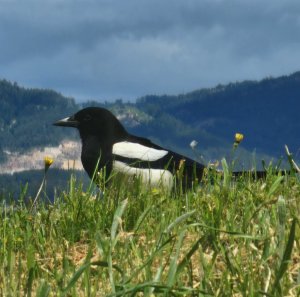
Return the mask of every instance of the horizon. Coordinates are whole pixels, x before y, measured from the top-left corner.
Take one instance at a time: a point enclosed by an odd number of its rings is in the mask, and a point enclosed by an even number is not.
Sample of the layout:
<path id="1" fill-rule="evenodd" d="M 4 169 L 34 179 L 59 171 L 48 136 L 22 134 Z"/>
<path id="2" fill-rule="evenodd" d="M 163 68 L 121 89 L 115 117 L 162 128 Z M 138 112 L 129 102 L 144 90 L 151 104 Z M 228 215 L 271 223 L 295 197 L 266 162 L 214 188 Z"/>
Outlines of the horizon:
<path id="1" fill-rule="evenodd" d="M 17 84 L 18 87 L 26 89 L 49 90 L 56 92 L 64 97 L 69 98 L 74 100 L 76 104 L 86 103 L 90 101 L 95 101 L 101 103 L 106 103 L 104 102 L 113 103 L 118 100 L 122 100 L 123 102 L 136 103 L 138 99 L 142 98 L 146 96 L 174 96 L 185 95 L 197 91 L 209 89 L 214 89 L 220 86 L 227 86 L 231 84 L 237 84 L 247 82 L 254 82 L 258 83 L 265 80 L 272 79 L 277 79 L 283 77 L 288 77 L 294 75 L 299 72 L 300 74 L 300 70 L 298 70 L 288 74 L 282 74 L 278 76 L 267 76 L 257 80 L 255 79 L 247 79 L 235 81 L 231 81 L 226 83 L 221 82 L 216 85 L 209 87 L 203 87 L 190 90 L 184 92 L 171 94 L 169 93 L 154 94 L 148 93 L 150 94 L 144 94 L 138 97 L 134 98 L 128 98 L 124 97 L 112 98 L 109 100 L 105 99 L 89 98 L 77 97 L 71 96 L 60 91 L 55 89 L 47 88 L 42 88 L 35 86 L 28 86 L 21 84 L 17 81 L 13 81 L 0 77 L 0 81 L 6 81 L 12 84 Z"/>

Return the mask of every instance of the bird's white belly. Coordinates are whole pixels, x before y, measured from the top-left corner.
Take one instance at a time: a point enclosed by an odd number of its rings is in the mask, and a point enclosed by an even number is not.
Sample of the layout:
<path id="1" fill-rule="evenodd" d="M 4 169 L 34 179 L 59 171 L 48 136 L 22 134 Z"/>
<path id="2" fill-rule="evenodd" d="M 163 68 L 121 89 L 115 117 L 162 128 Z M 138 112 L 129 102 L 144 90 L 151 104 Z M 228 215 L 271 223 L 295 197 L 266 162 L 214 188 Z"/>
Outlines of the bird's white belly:
<path id="1" fill-rule="evenodd" d="M 162 186 L 167 188 L 170 189 L 172 188 L 174 182 L 174 178 L 171 172 L 167 170 L 156 169 L 146 168 L 140 168 L 132 167 L 120 161 L 114 161 L 113 164 L 113 168 L 115 171 L 123 173 L 130 176 L 135 176 L 135 175 L 141 178 L 142 182 L 153 187 L 158 186 Z"/>

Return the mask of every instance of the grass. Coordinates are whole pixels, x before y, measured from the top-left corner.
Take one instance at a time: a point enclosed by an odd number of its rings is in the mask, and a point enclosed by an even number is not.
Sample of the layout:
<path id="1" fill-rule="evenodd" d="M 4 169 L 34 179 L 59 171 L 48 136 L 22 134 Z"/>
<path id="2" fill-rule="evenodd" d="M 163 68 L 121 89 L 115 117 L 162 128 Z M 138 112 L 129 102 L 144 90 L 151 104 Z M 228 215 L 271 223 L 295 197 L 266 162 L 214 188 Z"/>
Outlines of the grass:
<path id="1" fill-rule="evenodd" d="M 138 180 L 123 183 L 116 179 L 102 196 L 93 189 L 82 189 L 82 185 L 72 177 L 69 183 L 69 189 L 50 204 L 38 200 L 34 208 L 25 203 L 26 188 L 18 202 L 1 203 L 0 246 L 0 296 L 214 296 L 300 296 L 300 184 L 297 176 L 276 176 L 271 169 L 265 181 L 255 181 L 246 175 L 235 181 L 231 180 L 227 165 L 224 161 L 225 177 L 221 178 L 211 173 L 197 189 L 182 193 L 180 186 L 172 193 L 159 189 L 150 189 L 141 185 Z"/>

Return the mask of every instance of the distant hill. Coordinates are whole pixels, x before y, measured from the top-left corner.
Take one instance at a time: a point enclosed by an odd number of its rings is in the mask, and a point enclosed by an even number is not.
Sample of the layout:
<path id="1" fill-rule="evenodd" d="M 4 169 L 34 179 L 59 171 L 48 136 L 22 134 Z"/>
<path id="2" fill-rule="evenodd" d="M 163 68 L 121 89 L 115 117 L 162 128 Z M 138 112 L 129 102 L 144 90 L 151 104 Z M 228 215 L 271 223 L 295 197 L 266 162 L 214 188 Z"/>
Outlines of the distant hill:
<path id="1" fill-rule="evenodd" d="M 58 93 L 51 90 L 27 89 L 20 87 L 15 83 L 11 83 L 2 79 L 0 82 L 0 145 L 0 160 L 3 160 L 5 156 L 3 150 L 22 151 L 36 147 L 42 147 L 49 144 L 58 145 L 62 139 L 66 137 L 64 131 L 58 130 L 54 131 L 52 124 L 54 120 L 65 115 L 67 113 L 71 113 L 77 110 L 78 108 L 73 99 L 67 98 Z"/>
<path id="2" fill-rule="evenodd" d="M 232 83 L 228 85 L 220 85 L 211 89 L 204 89 L 181 95 L 175 96 L 147 96 L 138 100 L 136 106 L 154 118 L 162 118 L 173 117 L 177 122 L 181 122 L 198 132 L 194 136 L 198 139 L 201 146 L 202 144 L 201 135 L 205 134 L 214 136 L 220 143 L 230 141 L 235 132 L 239 131 L 246 135 L 243 143 L 243 147 L 251 151 L 255 149 L 259 152 L 277 157 L 283 154 L 283 148 L 284 144 L 288 144 L 292 151 L 298 152 L 300 145 L 300 139 L 298 136 L 300 129 L 299 115 L 300 105 L 300 71 L 289 76 L 284 76 L 277 78 L 270 78 L 259 81 L 247 81 L 239 83 Z M 210 142 L 204 141 L 204 148 Z"/>
<path id="3" fill-rule="evenodd" d="M 189 93 L 176 96 L 162 96 L 150 95 L 137 99 L 136 103 L 126 103 L 121 100 L 111 103 L 87 102 L 79 105 L 71 98 L 67 98 L 53 90 L 27 89 L 5 80 L 0 81 L 0 162 L 4 162 L 6 155 L 5 151 L 17 151 L 22 152 L 33 148 L 58 145 L 63 139 L 79 139 L 77 133 L 72 129 L 65 129 L 52 126 L 53 121 L 71 114 L 86 106 L 103 106 L 113 111 L 127 128 L 131 132 L 151 139 L 169 148 L 194 156 L 188 144 L 194 139 L 198 141 L 199 154 L 203 154 L 206 160 L 214 159 L 230 155 L 234 135 L 237 131 L 246 135 L 241 147 L 240 152 L 241 158 L 250 159 L 252 150 L 256 150 L 260 158 L 267 156 L 279 157 L 284 155 L 283 144 L 288 144 L 291 151 L 297 153 L 300 146 L 298 113 L 300 105 L 300 71 L 291 75 L 277 78 L 268 78 L 261 81 L 248 81 L 218 86 L 214 88 L 197 90 Z"/>
<path id="4" fill-rule="evenodd" d="M 11 175 L 9 174 L 4 174 L 0 175 L 0 201 L 7 200 L 20 199 L 22 196 L 25 200 L 29 199 L 34 200 L 42 181 L 44 172 L 41 170 L 30 170 L 28 171 L 18 172 Z M 53 202 L 54 195 L 68 190 L 71 174 L 75 178 L 78 184 L 82 184 L 83 189 L 85 192 L 90 184 L 90 181 L 87 175 L 83 171 L 71 170 L 62 170 L 54 168 L 50 169 L 47 175 L 47 183 L 42 192 L 39 198 L 45 201 L 49 200 Z"/>

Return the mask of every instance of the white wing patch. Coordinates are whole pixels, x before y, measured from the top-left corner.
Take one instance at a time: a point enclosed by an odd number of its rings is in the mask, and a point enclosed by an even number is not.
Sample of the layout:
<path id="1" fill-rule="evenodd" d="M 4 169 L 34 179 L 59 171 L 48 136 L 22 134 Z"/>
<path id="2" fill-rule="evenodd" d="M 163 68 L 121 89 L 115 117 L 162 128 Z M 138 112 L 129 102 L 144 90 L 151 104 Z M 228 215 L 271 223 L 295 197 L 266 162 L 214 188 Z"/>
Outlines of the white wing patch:
<path id="1" fill-rule="evenodd" d="M 114 143 L 112 151 L 113 154 L 128 158 L 138 159 L 144 161 L 155 161 L 161 158 L 162 158 L 168 154 L 168 151 L 164 150 L 160 150 L 152 148 L 136 143 L 134 143 L 125 141 L 123 142 Z"/>
<path id="2" fill-rule="evenodd" d="M 141 178 L 143 183 L 144 183 L 153 187 L 163 185 L 161 186 L 165 187 L 170 190 L 173 186 L 174 179 L 172 174 L 171 172 L 167 170 L 155 169 L 148 168 L 144 169 L 132 167 L 128 165 L 125 163 L 118 161 L 114 161 L 113 164 L 113 168 L 115 171 L 123 173 L 130 176 L 134 176 L 135 175 Z"/>

